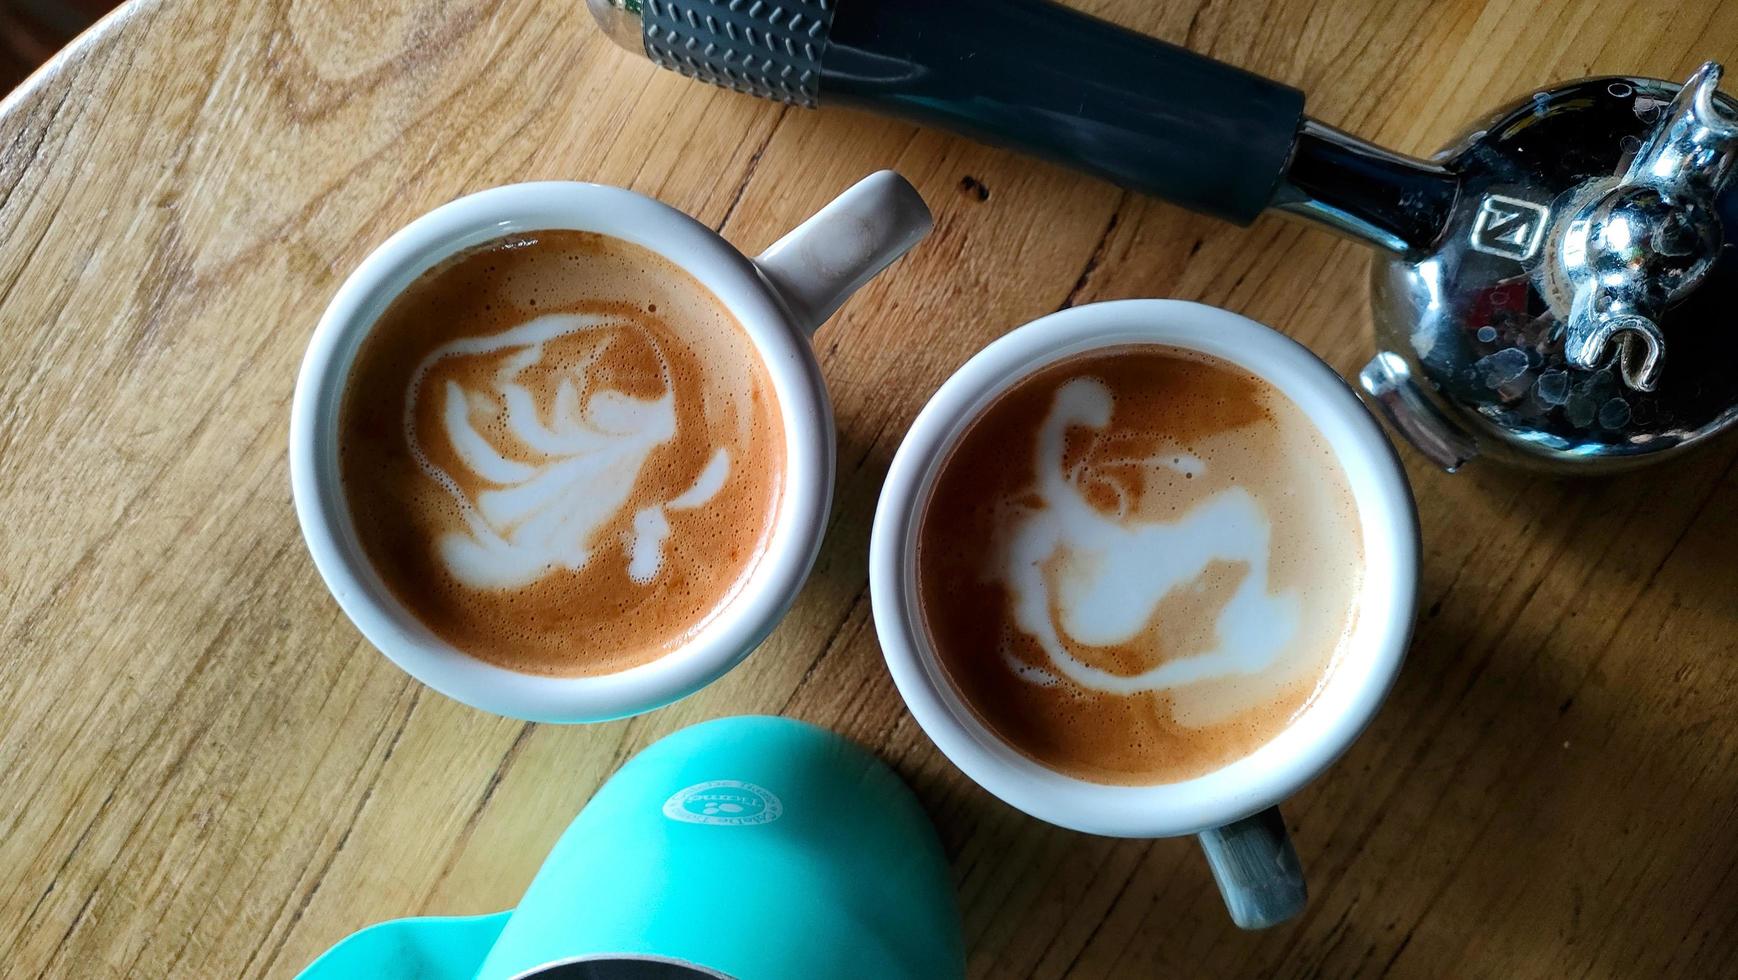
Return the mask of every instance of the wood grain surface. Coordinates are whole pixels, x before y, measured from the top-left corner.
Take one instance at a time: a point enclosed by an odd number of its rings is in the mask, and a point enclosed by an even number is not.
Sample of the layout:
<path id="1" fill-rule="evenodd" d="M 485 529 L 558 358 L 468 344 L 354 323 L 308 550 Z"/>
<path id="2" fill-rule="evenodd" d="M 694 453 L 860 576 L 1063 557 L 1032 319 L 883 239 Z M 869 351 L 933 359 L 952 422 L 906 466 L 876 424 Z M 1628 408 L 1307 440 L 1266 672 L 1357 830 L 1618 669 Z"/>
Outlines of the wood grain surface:
<path id="1" fill-rule="evenodd" d="M 1427 545 L 1418 636 L 1393 698 L 1355 750 L 1287 807 L 1313 892 L 1306 918 L 1254 936 L 1231 927 L 1193 841 L 1109 841 L 1049 828 L 1002 805 L 955 772 L 906 713 L 884 670 L 868 612 L 866 550 L 873 502 L 890 457 L 922 402 L 969 354 L 1016 324 L 1075 303 L 1166 295 L 1218 303 L 1284 329 L 1349 374 L 1370 354 L 1363 248 L 1278 219 L 1241 230 L 965 140 L 849 112 L 789 110 L 663 74 L 607 44 L 577 0 L 134 0 L 0 104 L 0 968 L 5 976 L 288 976 L 349 931 L 389 916 L 492 911 L 514 903 L 549 846 L 602 780 L 633 752 L 671 730 L 720 714 L 779 712 L 833 727 L 870 746 L 914 784 L 954 861 L 974 977 L 1214 976 L 1707 977 L 1738 975 L 1738 453 L 1730 441 L 1665 468 L 1596 483 L 1536 478 L 1481 465 L 1448 477 L 1408 454 Z M 634 720 L 587 727 L 535 726 L 480 714 L 425 690 L 369 648 L 319 583 L 290 509 L 285 444 L 293 375 L 316 318 L 346 272 L 394 229 L 440 202 L 492 185 L 534 178 L 579 178 L 627 185 L 689 211 L 752 253 L 863 174 L 890 165 L 914 180 L 937 214 L 935 234 L 850 303 L 816 338 L 837 410 L 841 463 L 830 537 L 806 593 L 763 650 L 700 696 Z M 1738 61 L 1738 5 L 1722 0 L 1335 0 L 1096 0 L 1080 7 L 1305 88 L 1313 115 L 1404 150 L 1427 153 L 1500 101 L 1575 75 L 1623 72 L 1682 78 L 1703 58 Z"/>

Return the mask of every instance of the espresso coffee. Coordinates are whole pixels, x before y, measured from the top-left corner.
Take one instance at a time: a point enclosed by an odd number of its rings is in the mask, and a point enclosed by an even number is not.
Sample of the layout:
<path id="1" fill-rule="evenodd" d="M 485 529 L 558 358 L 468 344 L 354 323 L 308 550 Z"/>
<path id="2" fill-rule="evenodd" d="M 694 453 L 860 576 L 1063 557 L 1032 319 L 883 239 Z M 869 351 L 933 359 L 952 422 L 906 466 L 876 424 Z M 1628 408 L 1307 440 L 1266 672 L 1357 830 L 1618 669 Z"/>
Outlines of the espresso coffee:
<path id="1" fill-rule="evenodd" d="M 1043 368 L 1013 385 L 972 420 L 942 463 L 920 522 L 916 555 L 918 601 L 928 639 L 956 692 L 986 726 L 1022 754 L 1063 774 L 1100 783 L 1136 785 L 1172 782 L 1202 775 L 1249 754 L 1284 729 L 1311 701 L 1332 670 L 1357 615 L 1363 563 L 1360 527 L 1348 481 L 1318 429 L 1275 387 L 1227 363 L 1155 344 L 1097 350 Z"/>
<path id="2" fill-rule="evenodd" d="M 519 672 L 562 676 L 600 675 L 650 662 L 682 646 L 728 606 L 753 572 L 772 532 L 782 484 L 784 445 L 777 396 L 753 342 L 716 297 L 684 270 L 639 245 L 586 232 L 549 231 L 508 236 L 456 256 L 421 276 L 390 305 L 360 346 L 342 403 L 339 426 L 341 477 L 354 525 L 368 559 L 395 598 L 437 636 L 472 656 Z"/>

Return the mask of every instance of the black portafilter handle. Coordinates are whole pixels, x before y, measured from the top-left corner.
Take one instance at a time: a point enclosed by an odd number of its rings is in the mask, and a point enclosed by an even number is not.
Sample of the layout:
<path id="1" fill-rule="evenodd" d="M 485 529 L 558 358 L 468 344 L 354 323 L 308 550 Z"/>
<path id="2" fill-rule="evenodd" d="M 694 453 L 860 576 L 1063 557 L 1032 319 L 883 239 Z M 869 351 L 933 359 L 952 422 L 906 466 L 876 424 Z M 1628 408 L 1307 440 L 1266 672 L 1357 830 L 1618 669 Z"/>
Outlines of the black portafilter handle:
<path id="1" fill-rule="evenodd" d="M 612 38 L 667 68 L 724 87 L 801 106 L 844 104 L 905 118 L 1040 156 L 1204 213 L 1245 225 L 1270 206 L 1288 210 L 1393 251 L 1404 251 L 1435 236 L 1453 202 L 1454 181 L 1437 168 L 1381 150 L 1306 118 L 1300 90 L 1044 0 L 586 0 Z"/>
<path id="2" fill-rule="evenodd" d="M 818 72 L 819 99 L 889 113 L 1023 151 L 1092 173 L 1119 185 L 1242 224 L 1252 221 L 1273 199 L 1303 120 L 1304 95 L 1299 90 L 1052 3 L 1026 0 L 838 0 Z"/>

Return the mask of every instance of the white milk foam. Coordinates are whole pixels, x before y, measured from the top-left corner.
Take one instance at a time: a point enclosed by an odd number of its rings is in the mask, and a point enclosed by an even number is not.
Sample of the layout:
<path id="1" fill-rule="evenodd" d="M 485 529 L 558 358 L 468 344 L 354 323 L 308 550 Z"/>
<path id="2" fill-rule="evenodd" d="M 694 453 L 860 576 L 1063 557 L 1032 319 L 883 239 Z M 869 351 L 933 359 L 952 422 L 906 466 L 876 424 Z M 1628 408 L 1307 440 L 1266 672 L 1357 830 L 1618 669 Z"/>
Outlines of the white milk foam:
<path id="1" fill-rule="evenodd" d="M 1131 519 L 1131 502 L 1123 498 L 1117 515 L 1108 515 L 1093 506 L 1079 488 L 1088 473 L 1065 470 L 1066 436 L 1071 425 L 1102 429 L 1111 422 L 1113 399 L 1108 387 L 1093 378 L 1077 378 L 1061 386 L 1037 435 L 1038 507 L 1013 507 L 1004 528 L 999 576 L 1012 595 L 1016 625 L 1039 643 L 1055 673 L 1003 653 L 1008 666 L 1026 681 L 1044 685 L 1059 683 L 1058 674 L 1082 688 L 1120 696 L 1159 691 L 1266 670 L 1299 632 L 1303 601 L 1294 589 L 1275 594 L 1268 589 L 1271 528 L 1266 513 L 1247 490 L 1237 486 L 1219 492 L 1171 522 Z M 1061 635 L 1079 645 L 1105 647 L 1130 643 L 1147 626 L 1165 597 L 1188 585 L 1216 561 L 1244 563 L 1249 571 L 1216 617 L 1216 646 L 1125 677 L 1083 662 L 1068 651 Z M 1126 462 L 1198 476 L 1206 472 L 1206 462 L 1177 450 Z"/>
<path id="2" fill-rule="evenodd" d="M 549 341 L 585 332 L 637 328 L 630 321 L 597 315 L 560 314 L 542 316 L 501 333 L 452 341 L 434 350 L 418 365 L 406 394 L 404 424 L 406 441 L 420 469 L 448 492 L 464 517 L 466 531 L 443 534 L 436 550 L 453 577 L 470 588 L 521 588 L 559 570 L 580 570 L 592 559 L 592 537 L 623 510 L 651 453 L 676 435 L 675 393 L 668 387 L 669 367 L 654 335 L 643 333 L 662 365 L 667 384 L 661 396 L 646 401 L 615 390 L 593 390 L 586 372 L 611 342 L 604 334 L 558 385 L 551 404 L 542 404 L 518 379 L 525 370 L 539 364 Z M 663 545 L 670 532 L 666 511 L 692 509 L 709 502 L 723 487 L 730 468 L 729 451 L 719 448 L 692 487 L 670 500 L 640 508 L 621 543 L 632 579 L 643 584 L 655 578 L 663 565 Z M 458 458 L 476 479 L 461 481 L 434 464 L 418 440 L 416 407 L 421 397 L 441 397 L 442 427 Z M 475 392 L 450 379 L 439 392 L 424 391 L 427 372 L 444 358 L 507 353 L 486 390 Z M 502 417 L 511 436 L 534 454 L 531 458 L 510 457 L 480 432 L 474 422 Z M 494 486 L 469 495 L 461 485 L 480 481 Z"/>

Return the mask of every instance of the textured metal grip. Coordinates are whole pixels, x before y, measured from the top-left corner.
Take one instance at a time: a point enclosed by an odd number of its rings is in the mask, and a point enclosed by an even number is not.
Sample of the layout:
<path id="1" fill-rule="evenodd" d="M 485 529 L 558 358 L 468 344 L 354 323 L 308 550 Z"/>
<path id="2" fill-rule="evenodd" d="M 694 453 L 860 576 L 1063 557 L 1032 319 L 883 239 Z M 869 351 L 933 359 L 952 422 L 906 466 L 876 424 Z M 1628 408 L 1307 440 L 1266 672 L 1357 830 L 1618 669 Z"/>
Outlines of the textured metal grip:
<path id="1" fill-rule="evenodd" d="M 694 78 L 740 92 L 806 107 L 815 106 L 820 83 L 820 67 L 837 0 L 646 0 L 641 12 L 645 52 L 656 64 Z"/>

